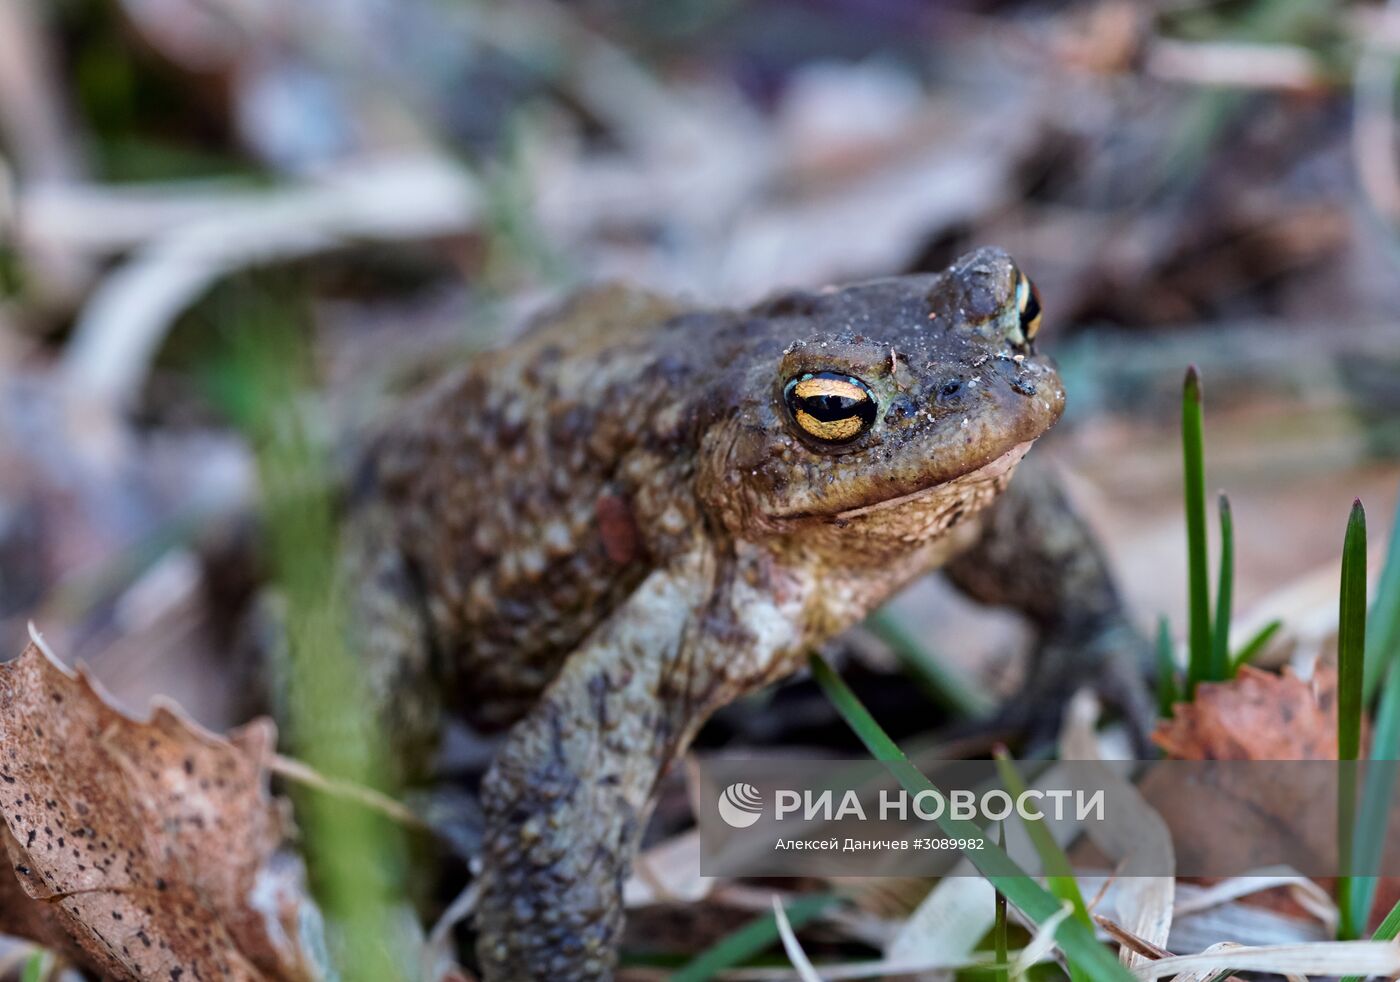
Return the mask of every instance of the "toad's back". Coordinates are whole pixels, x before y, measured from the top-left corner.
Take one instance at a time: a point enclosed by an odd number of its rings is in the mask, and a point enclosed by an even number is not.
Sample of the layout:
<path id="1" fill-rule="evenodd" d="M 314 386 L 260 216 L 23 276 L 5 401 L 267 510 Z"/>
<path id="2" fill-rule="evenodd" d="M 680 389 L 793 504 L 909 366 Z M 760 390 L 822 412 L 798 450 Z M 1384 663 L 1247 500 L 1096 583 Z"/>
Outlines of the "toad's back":
<path id="1" fill-rule="evenodd" d="M 436 688 L 463 696 L 458 709 L 480 724 L 503 724 L 519 716 L 585 635 L 623 601 L 695 517 L 690 486 L 696 425 L 690 402 L 676 397 L 702 384 L 707 367 L 724 360 L 724 337 L 742 346 L 742 332 L 712 314 L 674 318 L 676 310 L 660 297 L 607 286 L 578 296 L 509 349 L 485 355 L 406 406 L 373 447 L 367 499 L 358 505 L 358 552 L 379 573 L 363 605 L 376 609 L 374 645 L 413 664 L 415 649 L 428 648 L 437 664 L 423 667 L 448 685 Z M 383 616 L 386 603 L 402 606 L 397 616 Z M 384 637 L 385 624 L 405 637 Z"/>

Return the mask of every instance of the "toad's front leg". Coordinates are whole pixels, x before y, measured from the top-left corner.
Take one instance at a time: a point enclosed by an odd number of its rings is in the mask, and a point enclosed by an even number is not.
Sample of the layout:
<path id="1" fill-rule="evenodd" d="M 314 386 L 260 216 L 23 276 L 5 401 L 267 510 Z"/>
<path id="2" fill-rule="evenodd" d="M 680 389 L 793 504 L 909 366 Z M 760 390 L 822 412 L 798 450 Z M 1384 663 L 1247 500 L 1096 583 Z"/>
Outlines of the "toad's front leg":
<path id="1" fill-rule="evenodd" d="M 480 966 L 488 982 L 532 980 L 597 980 L 611 978 L 622 927 L 622 886 L 648 816 L 652 792 L 664 768 L 683 749 L 707 714 L 738 691 L 731 666 L 706 655 L 709 626 L 715 616 L 713 559 L 698 553 L 651 574 L 627 601 L 572 654 L 535 709 L 514 728 L 483 783 L 483 800 L 487 823 L 478 921 Z"/>
<path id="2" fill-rule="evenodd" d="M 1075 513 L 1050 469 L 1027 461 L 998 502 L 987 512 L 979 542 L 948 565 L 946 571 L 955 584 L 978 601 L 1014 607 L 1027 617 L 1037 632 L 1037 648 L 1025 687 L 999 715 L 993 726 L 1017 729 L 1033 742 L 1056 737 L 1064 708 L 1077 688 L 1090 687 L 1124 715 L 1141 750 L 1156 718 L 1145 683 L 1151 648 L 1132 624 L 1103 555 L 1087 525 Z"/>

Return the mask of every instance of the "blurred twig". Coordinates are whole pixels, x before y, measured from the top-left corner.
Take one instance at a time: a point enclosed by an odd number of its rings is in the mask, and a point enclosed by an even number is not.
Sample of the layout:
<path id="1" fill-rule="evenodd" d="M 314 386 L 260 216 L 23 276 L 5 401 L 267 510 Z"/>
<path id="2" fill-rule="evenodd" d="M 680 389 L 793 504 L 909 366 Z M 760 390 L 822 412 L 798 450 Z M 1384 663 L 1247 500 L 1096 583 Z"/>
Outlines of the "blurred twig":
<path id="1" fill-rule="evenodd" d="M 17 215 L 28 234 L 37 236 L 69 252 L 106 259 L 192 224 L 239 212 L 268 194 L 227 180 L 193 180 L 180 182 L 105 185 L 88 182 L 24 189 L 22 214 Z"/>
<path id="2" fill-rule="evenodd" d="M 1265 89 L 1309 93 L 1330 88 L 1330 80 L 1318 58 L 1310 51 L 1297 45 L 1229 42 L 1190 42 L 1156 38 L 1147 48 L 1144 67 L 1147 73 L 1161 79 L 1198 85 L 1250 89 Z"/>
<path id="3" fill-rule="evenodd" d="M 0 156 L 0 241 L 8 241 L 13 232 L 13 228 L 15 217 L 15 195 L 12 170 L 8 162 L 4 156 Z"/>
<path id="4" fill-rule="evenodd" d="M 408 828 L 420 831 L 431 831 L 431 826 L 415 813 L 396 799 L 369 787 L 327 777 L 301 761 L 284 755 L 276 754 L 270 760 L 270 770 L 282 777 L 331 796 L 351 801 L 377 812 Z"/>
<path id="5" fill-rule="evenodd" d="M 679 139 L 686 143 L 703 142 L 709 131 L 694 105 L 665 86 L 622 49 L 583 25 L 568 7 L 549 0 L 516 0 L 509 4 L 480 3 L 472 5 L 479 39 L 522 62 L 534 66 L 553 60 L 559 81 L 626 143 L 637 150 L 648 151 Z M 547 52 L 552 58 L 542 59 L 539 53 Z"/>
<path id="6" fill-rule="evenodd" d="M 421 976 L 425 981 L 447 977 L 444 968 L 455 964 L 453 934 L 455 928 L 472 915 L 476 908 L 480 887 L 479 881 L 473 881 L 464 888 L 440 916 L 432 928 L 423 949 Z"/>
<path id="7" fill-rule="evenodd" d="M 479 208 L 476 184 L 464 172 L 440 159 L 421 157 L 356 166 L 309 187 L 230 198 L 218 209 L 156 237 L 99 286 L 80 316 L 64 359 L 64 380 L 73 418 L 85 423 L 73 431 L 87 442 L 87 456 L 100 459 L 121 428 L 120 418 L 134 400 L 165 334 L 179 313 L 224 275 L 255 264 L 299 258 L 359 240 L 395 241 L 459 234 L 473 227 Z"/>
<path id="8" fill-rule="evenodd" d="M 0 123 L 16 167 L 26 180 L 41 184 L 73 181 L 83 176 L 60 91 L 48 37 L 38 21 L 40 7 L 31 0 L 0 0 Z"/>
<path id="9" fill-rule="evenodd" d="M 1397 54 L 1373 41 L 1365 47 L 1357 65 L 1354 84 L 1355 118 L 1353 129 L 1353 153 L 1359 182 L 1367 199 L 1380 216 L 1393 228 L 1400 228 L 1400 165 L 1396 159 L 1395 93 L 1397 66 Z M 1386 8 L 1392 14 L 1399 8 L 1393 0 Z"/>
<path id="10" fill-rule="evenodd" d="M 63 100 L 48 36 L 39 21 L 40 7 L 31 0 L 0 0 L 0 132 L 15 174 L 0 173 L 0 191 L 6 199 L 0 219 L 0 230 L 7 230 L 11 219 L 9 180 L 32 187 L 52 187 L 65 185 L 82 178 L 83 170 Z M 30 278 L 46 301 L 66 305 L 82 294 L 94 272 L 92 264 L 39 238 L 25 243 Z"/>

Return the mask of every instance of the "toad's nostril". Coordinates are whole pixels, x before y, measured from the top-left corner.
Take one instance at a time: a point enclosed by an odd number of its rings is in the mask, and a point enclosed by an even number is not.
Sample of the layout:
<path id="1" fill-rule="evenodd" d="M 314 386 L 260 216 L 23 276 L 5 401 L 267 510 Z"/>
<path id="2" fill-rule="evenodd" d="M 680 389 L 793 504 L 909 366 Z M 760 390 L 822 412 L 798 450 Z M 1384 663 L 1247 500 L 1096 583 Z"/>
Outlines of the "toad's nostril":
<path id="1" fill-rule="evenodd" d="M 906 419 L 912 416 L 917 412 L 917 408 L 913 401 L 906 396 L 900 394 L 892 400 L 887 410 L 885 418 L 887 423 L 892 423 L 902 419 Z"/>

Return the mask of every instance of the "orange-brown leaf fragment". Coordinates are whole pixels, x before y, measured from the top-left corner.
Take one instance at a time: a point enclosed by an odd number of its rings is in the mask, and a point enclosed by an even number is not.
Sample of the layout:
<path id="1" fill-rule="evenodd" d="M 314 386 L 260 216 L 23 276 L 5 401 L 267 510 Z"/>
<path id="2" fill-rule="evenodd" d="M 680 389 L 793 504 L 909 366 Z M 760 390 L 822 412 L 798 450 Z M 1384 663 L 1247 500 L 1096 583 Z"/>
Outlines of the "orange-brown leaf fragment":
<path id="1" fill-rule="evenodd" d="M 71 674 L 33 643 L 17 659 L 0 665 L 0 805 L 10 876 L 0 873 L 0 931 L 28 937 L 61 951 L 103 976 L 125 979 L 303 979 L 315 974 L 299 943 L 301 918 L 311 912 L 299 885 L 299 872 L 277 855 L 285 835 L 284 809 L 269 793 L 267 766 L 276 736 L 269 721 L 255 722 L 226 738 L 204 731 L 168 706 L 156 707 L 149 721 L 133 720 L 110 705 L 83 670 Z"/>
<path id="2" fill-rule="evenodd" d="M 1197 869 L 1233 869 L 1277 863 L 1278 845 L 1289 842 L 1299 855 L 1318 857 L 1318 863 L 1335 866 L 1336 810 L 1326 803 L 1337 800 L 1336 769 L 1301 766 L 1288 771 L 1289 780 L 1258 780 L 1241 769 L 1148 772 L 1138 787 L 1173 832 L 1180 860 Z M 1175 705 L 1173 719 L 1159 723 L 1153 739 L 1171 758 L 1196 761 L 1235 760 L 1329 761 L 1337 758 L 1337 674 L 1332 666 L 1319 666 L 1312 680 L 1306 682 L 1288 669 L 1279 675 L 1245 666 L 1233 681 L 1199 684 L 1194 702 Z M 1299 912 L 1299 904 L 1281 889 L 1247 898 L 1245 903 L 1291 913 Z M 1264 769 L 1254 775 L 1282 775 L 1282 770 Z M 1193 781 L 1190 793 L 1183 793 L 1183 776 Z M 1380 893 L 1394 888 L 1390 881 L 1381 879 Z"/>
<path id="3" fill-rule="evenodd" d="M 1194 702 L 1175 704 L 1172 719 L 1160 722 L 1152 740 L 1172 758 L 1190 760 L 1334 760 L 1337 753 L 1336 675 L 1334 669 L 1319 667 L 1311 681 L 1304 681 L 1287 668 L 1281 676 L 1246 666 L 1231 681 L 1199 684 Z"/>

